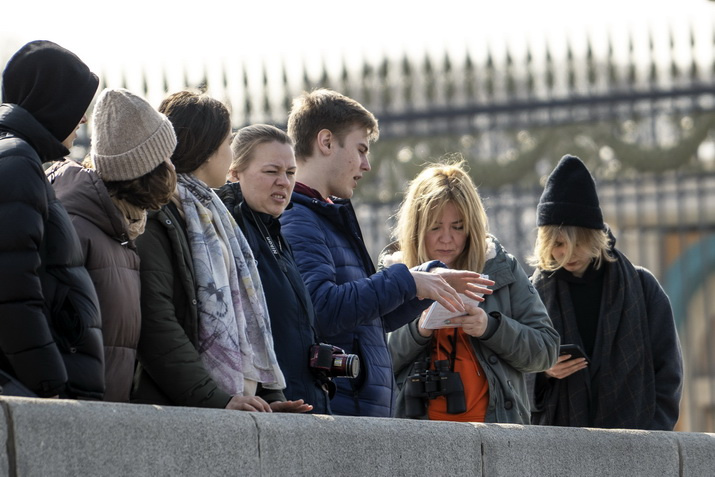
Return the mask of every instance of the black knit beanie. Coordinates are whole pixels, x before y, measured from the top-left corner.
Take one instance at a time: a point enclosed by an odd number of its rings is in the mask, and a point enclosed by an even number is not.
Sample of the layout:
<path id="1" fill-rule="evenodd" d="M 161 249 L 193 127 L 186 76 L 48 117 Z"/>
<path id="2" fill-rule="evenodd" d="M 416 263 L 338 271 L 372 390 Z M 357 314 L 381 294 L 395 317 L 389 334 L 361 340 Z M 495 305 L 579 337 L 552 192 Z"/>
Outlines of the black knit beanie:
<path id="1" fill-rule="evenodd" d="M 2 93 L 2 102 L 16 104 L 31 113 L 59 142 L 64 141 L 77 126 L 86 112 L 99 84 L 97 76 L 73 53 L 50 41 L 32 41 L 19 49 L 8 62 L 3 72 Z"/>
<path id="2" fill-rule="evenodd" d="M 600 208 L 594 180 L 587 168 L 577 156 L 564 155 L 548 178 L 537 208 L 537 226 L 552 225 L 560 225 L 577 226 L 592 229 L 603 229 L 604 225 L 602 213 Z"/>

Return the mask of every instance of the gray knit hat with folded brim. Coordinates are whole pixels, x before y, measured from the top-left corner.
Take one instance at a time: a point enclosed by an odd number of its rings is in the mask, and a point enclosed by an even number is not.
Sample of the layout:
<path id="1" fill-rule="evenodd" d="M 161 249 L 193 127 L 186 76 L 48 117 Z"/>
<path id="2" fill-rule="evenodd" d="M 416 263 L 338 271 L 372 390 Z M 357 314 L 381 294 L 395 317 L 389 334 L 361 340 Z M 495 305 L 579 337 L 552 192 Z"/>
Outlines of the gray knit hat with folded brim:
<path id="1" fill-rule="evenodd" d="M 145 100 L 124 89 L 105 89 L 100 95 L 95 106 L 92 124 L 92 146 L 90 155 L 95 168 L 104 181 L 120 181 L 136 179 L 150 172 L 171 156 L 176 146 L 177 141 L 173 126 L 166 116 L 158 112 Z"/>

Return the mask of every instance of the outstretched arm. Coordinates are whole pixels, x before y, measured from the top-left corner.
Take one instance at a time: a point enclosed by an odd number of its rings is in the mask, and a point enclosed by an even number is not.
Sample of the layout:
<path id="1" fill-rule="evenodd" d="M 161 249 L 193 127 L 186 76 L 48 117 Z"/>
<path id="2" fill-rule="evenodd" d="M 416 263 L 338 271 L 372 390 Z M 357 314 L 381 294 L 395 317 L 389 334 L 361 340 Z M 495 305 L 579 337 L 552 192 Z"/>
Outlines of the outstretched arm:
<path id="1" fill-rule="evenodd" d="M 317 214 L 303 206 L 295 206 L 289 215 L 282 217 L 282 232 L 291 245 L 296 263 L 312 299 L 317 318 L 316 329 L 321 336 L 330 336 L 349 330 L 394 311 L 402 305 L 416 298 L 418 287 L 412 272 L 404 264 L 396 264 L 370 275 L 361 260 L 361 251 L 355 250 L 354 244 L 346 234 L 320 219 Z M 440 276 L 420 272 L 418 276 L 419 291 L 427 298 L 438 298 L 448 306 L 454 307 L 459 297 Z M 417 316 L 420 311 L 429 305 L 429 300 L 404 315 L 400 325 Z"/>

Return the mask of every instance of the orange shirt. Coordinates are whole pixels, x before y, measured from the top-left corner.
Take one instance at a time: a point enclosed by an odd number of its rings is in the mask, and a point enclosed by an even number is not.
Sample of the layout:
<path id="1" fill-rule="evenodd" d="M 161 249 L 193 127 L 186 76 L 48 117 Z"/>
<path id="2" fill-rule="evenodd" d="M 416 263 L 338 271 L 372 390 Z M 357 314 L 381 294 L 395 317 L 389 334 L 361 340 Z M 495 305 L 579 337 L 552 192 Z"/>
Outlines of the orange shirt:
<path id="1" fill-rule="evenodd" d="M 437 420 L 467 422 L 484 422 L 485 417 L 489 402 L 489 395 L 488 382 L 475 354 L 470 341 L 471 337 L 463 332 L 461 328 L 457 328 L 457 345 L 454 371 L 459 372 L 463 384 L 465 396 L 466 412 L 459 414 L 447 414 L 447 401 L 444 395 L 428 401 L 428 415 L 430 420 Z M 449 339 L 454 333 L 454 329 L 449 328 L 435 330 L 433 337 L 433 347 L 431 355 L 431 361 L 449 359 L 452 349 L 452 345 Z"/>

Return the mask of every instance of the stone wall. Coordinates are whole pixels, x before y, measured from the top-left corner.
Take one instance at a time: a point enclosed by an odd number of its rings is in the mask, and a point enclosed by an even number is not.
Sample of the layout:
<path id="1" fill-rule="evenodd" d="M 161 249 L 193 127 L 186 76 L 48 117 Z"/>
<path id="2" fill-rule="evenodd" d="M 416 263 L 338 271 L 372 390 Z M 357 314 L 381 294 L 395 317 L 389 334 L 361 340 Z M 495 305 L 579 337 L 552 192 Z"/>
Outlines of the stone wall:
<path id="1" fill-rule="evenodd" d="M 232 411 L 0 397 L 4 424 L 0 425 L 0 439 L 6 452 L 0 454 L 0 476 L 177 476 L 209 476 L 213 475 L 268 476 L 314 475 L 337 476 L 422 476 L 606 476 L 715 476 L 715 434 L 622 431 L 506 425 L 471 424 L 384 419 L 253 413 Z"/>

